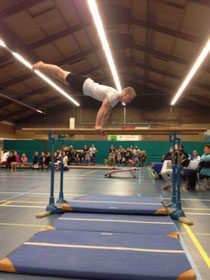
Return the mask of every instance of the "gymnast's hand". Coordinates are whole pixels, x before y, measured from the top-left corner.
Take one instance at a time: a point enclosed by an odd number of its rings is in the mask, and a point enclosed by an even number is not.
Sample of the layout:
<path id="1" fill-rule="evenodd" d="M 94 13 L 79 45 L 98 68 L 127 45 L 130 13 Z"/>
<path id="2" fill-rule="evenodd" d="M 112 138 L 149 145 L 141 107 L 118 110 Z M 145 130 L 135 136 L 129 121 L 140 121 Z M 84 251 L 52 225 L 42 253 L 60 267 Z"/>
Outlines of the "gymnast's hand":
<path id="1" fill-rule="evenodd" d="M 95 128 L 96 134 L 98 134 L 102 136 L 105 135 L 105 134 L 102 127 L 98 125 L 96 125 Z"/>

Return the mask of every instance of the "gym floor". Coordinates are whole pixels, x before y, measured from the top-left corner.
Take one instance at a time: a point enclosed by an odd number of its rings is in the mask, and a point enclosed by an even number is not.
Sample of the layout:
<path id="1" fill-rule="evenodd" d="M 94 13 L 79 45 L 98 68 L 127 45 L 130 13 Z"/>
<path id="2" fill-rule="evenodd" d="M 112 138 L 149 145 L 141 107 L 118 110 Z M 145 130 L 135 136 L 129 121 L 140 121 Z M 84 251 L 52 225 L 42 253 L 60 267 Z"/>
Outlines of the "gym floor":
<path id="1" fill-rule="evenodd" d="M 20 170 L 13 172 L 6 170 L 0 170 L 0 243 L 1 241 L 0 260 L 31 237 L 34 233 L 47 226 L 53 223 L 59 216 L 58 214 L 49 216 L 41 219 L 36 219 L 35 215 L 40 212 L 44 211 L 49 201 L 50 185 L 50 172 L 46 171 L 30 170 Z M 78 169 L 74 169 L 64 173 L 64 199 L 69 200 L 77 195 L 93 194 L 122 195 L 155 194 L 160 194 L 164 199 L 166 203 L 170 202 L 171 190 L 162 191 L 161 187 L 163 184 L 163 180 L 155 180 L 151 177 L 148 168 L 140 168 L 139 177 L 135 179 L 109 178 L 104 178 L 104 174 L 108 171 L 98 169 L 92 170 Z M 210 225 L 209 221 L 210 211 L 210 192 L 192 192 L 182 191 L 182 206 L 186 216 L 192 220 L 194 225 L 189 227 L 177 222 L 176 223 L 181 235 L 181 241 L 186 252 L 191 261 L 192 266 L 197 275 L 197 279 L 209 280 L 209 275 L 210 235 Z M 25 275 L 20 275 L 5 273 L 0 273 L 0 279 L 20 280 L 30 280 L 37 279 L 37 276 Z M 60 179 L 60 172 L 55 172 L 55 202 L 58 196 Z M 40 275 L 39 280 L 46 280 L 50 279 L 55 280 L 64 278 L 50 277 L 41 277 Z"/>

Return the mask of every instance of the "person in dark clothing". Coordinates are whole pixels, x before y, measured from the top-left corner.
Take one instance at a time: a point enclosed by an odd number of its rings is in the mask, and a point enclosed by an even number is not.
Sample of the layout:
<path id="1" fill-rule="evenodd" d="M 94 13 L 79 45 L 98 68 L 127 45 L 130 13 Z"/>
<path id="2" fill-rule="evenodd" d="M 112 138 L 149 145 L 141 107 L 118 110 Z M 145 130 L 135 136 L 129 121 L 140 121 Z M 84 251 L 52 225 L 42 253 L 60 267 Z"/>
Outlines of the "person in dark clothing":
<path id="1" fill-rule="evenodd" d="M 38 153 L 39 152 L 35 151 L 33 157 L 33 168 L 38 168 Z"/>
<path id="2" fill-rule="evenodd" d="M 49 165 L 51 161 L 51 157 L 49 152 L 48 152 L 45 158 L 45 168 L 46 166 L 48 171 L 49 169 Z"/>
<path id="3" fill-rule="evenodd" d="M 42 171 L 43 170 L 45 166 L 45 157 L 44 152 L 42 152 L 39 158 L 39 169 L 40 167 Z"/>
<path id="4" fill-rule="evenodd" d="M 204 147 L 204 153 L 202 156 L 195 169 L 187 175 L 188 183 L 187 189 L 193 191 L 195 190 L 197 178 L 197 174 L 199 173 L 201 178 L 203 177 L 209 178 L 210 176 L 210 144 L 206 144 Z"/>
<path id="5" fill-rule="evenodd" d="M 164 162 L 166 160 L 171 160 L 172 158 L 172 153 L 174 152 L 174 148 L 175 147 L 171 146 L 169 151 L 165 156 L 164 154 L 161 161 Z"/>

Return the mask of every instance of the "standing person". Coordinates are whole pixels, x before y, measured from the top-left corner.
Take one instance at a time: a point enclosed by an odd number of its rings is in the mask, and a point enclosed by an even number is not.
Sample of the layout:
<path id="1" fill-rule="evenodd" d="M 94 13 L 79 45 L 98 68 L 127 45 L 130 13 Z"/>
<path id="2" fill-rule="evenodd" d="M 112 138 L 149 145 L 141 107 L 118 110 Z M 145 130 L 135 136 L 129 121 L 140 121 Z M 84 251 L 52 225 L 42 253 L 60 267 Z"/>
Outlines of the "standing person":
<path id="1" fill-rule="evenodd" d="M 131 87 L 127 87 L 122 90 L 122 92 L 119 92 L 115 89 L 111 87 L 99 84 L 95 82 L 90 78 L 84 77 L 86 76 L 81 76 L 75 73 L 65 71 L 61 68 L 55 65 L 45 63 L 41 61 L 33 65 L 32 71 L 39 70 L 51 75 L 60 80 L 71 87 L 72 89 L 83 93 L 84 95 L 89 96 L 97 100 L 102 102 L 102 105 L 99 110 L 97 114 L 96 120 L 95 127 L 96 132 L 103 134 L 103 129 L 105 124 L 108 119 L 112 109 L 120 101 L 126 104 L 131 102 L 136 95 L 135 90 Z"/>

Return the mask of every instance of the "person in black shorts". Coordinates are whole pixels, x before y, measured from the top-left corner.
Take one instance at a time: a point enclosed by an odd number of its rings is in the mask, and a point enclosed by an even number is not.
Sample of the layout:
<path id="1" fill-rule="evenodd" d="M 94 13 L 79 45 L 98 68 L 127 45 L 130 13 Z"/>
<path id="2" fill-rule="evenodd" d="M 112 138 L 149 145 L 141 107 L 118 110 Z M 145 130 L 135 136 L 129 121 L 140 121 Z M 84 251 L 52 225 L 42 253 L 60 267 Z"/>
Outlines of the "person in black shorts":
<path id="1" fill-rule="evenodd" d="M 131 101 L 136 95 L 135 90 L 131 87 L 127 87 L 122 90 L 122 92 L 119 92 L 115 89 L 111 87 L 99 84 L 95 82 L 90 78 L 66 71 L 59 67 L 55 65 L 45 63 L 41 61 L 36 63 L 32 67 L 31 71 L 39 70 L 46 73 L 51 75 L 68 85 L 74 90 L 81 92 L 85 95 L 93 98 L 97 100 L 102 102 L 102 105 L 99 110 L 97 114 L 95 128 L 97 132 L 103 134 L 103 130 L 104 126 L 108 119 L 111 111 L 114 106 L 120 101 L 126 104 L 131 102 Z"/>

